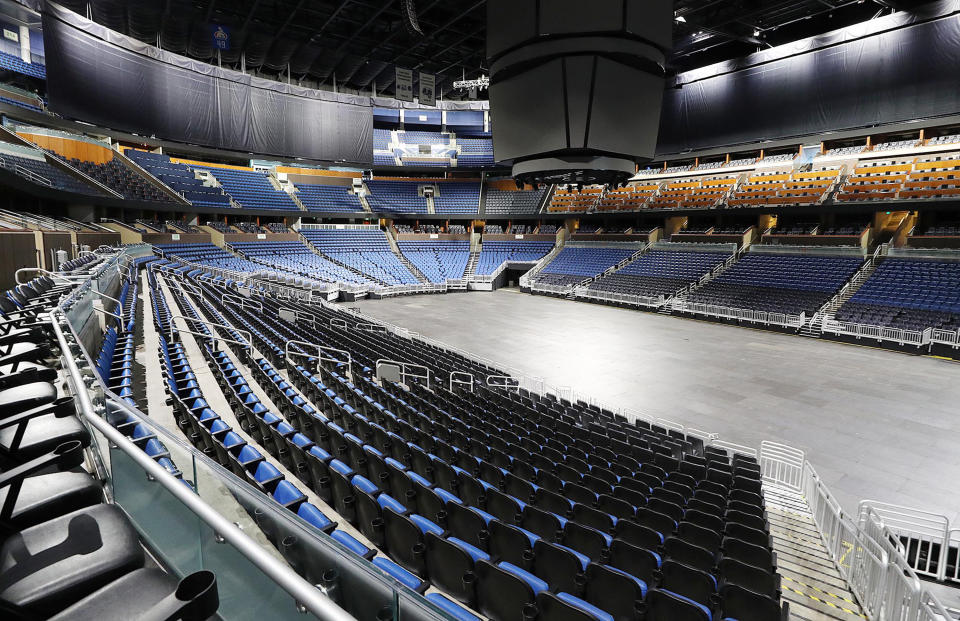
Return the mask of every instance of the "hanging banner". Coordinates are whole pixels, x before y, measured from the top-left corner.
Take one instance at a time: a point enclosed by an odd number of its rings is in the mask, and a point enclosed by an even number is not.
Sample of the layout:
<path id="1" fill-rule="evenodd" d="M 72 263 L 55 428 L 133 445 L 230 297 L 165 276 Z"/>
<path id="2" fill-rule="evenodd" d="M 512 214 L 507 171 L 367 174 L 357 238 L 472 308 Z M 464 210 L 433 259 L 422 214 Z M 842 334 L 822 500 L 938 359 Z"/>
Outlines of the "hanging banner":
<path id="1" fill-rule="evenodd" d="M 396 77 L 395 98 L 400 101 L 413 103 L 413 70 L 396 67 Z"/>
<path id="2" fill-rule="evenodd" d="M 436 106 L 435 81 L 435 75 L 420 72 L 419 77 L 419 104 L 426 106 Z"/>

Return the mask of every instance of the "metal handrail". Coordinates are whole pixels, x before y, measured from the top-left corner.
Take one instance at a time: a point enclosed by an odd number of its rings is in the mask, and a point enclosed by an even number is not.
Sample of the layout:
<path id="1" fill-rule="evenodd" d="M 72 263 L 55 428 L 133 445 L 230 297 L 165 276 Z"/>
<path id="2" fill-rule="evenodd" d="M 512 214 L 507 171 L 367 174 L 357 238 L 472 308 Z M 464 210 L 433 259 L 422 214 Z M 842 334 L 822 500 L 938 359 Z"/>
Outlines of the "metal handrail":
<path id="1" fill-rule="evenodd" d="M 457 371 L 450 372 L 449 381 L 449 389 L 452 393 L 454 384 L 461 385 L 465 385 L 469 386 L 470 393 L 474 391 L 474 384 L 475 380 L 473 374 L 467 372 Z M 468 377 L 469 381 L 461 379 L 457 379 L 457 377 Z"/>
<path id="2" fill-rule="evenodd" d="M 429 389 L 431 373 L 429 368 L 423 365 L 416 364 L 387 359 L 378 359 L 375 363 L 376 373 L 378 378 L 381 365 L 396 365 L 400 370 L 400 374 L 401 380 L 405 382 L 407 377 L 426 380 L 426 385 Z M 425 374 L 419 374 L 413 373 L 407 370 L 408 368 L 413 369 L 421 369 L 425 371 Z"/>
<path id="3" fill-rule="evenodd" d="M 262 302 L 254 300 L 249 300 L 244 297 L 225 293 L 221 295 L 221 305 L 225 306 L 229 303 L 230 304 L 238 305 L 243 309 L 248 305 L 263 313 L 263 307 Z"/>
<path id="4" fill-rule="evenodd" d="M 291 354 L 306 357 L 314 357 L 321 361 L 333 362 L 339 364 L 347 364 L 347 374 L 352 378 L 352 356 L 348 351 L 340 349 L 324 346 L 318 344 L 305 341 L 295 340 L 288 340 L 285 345 L 285 354 L 284 358 L 288 363 L 293 361 L 290 360 Z M 316 355 L 300 352 L 291 352 L 290 345 L 305 345 L 318 350 Z M 345 355 L 345 359 L 340 359 L 322 355 L 325 352 L 331 352 Z"/>
<path id="5" fill-rule="evenodd" d="M 134 461 L 154 480 L 204 522 L 221 538 L 227 542 L 295 600 L 301 606 L 319 618 L 331 621 L 350 621 L 354 618 L 313 585 L 298 575 L 287 565 L 268 553 L 237 526 L 225 518 L 169 472 L 98 415 L 83 382 L 82 376 L 71 353 L 60 323 L 68 324 L 65 316 L 58 308 L 51 322 L 62 352 L 66 370 L 74 387 L 83 420 L 93 427 L 110 442 Z"/>
<path id="6" fill-rule="evenodd" d="M 215 341 L 219 341 L 239 345 L 248 350 L 252 350 L 252 336 L 250 331 L 236 328 L 233 326 L 211 322 L 196 318 L 179 315 L 174 315 L 169 318 L 169 340 L 171 344 L 175 342 L 174 333 L 181 333 L 190 334 Z M 232 330 L 242 335 L 246 335 L 247 340 L 246 342 L 220 337 L 210 334 L 202 333 L 186 329 L 176 328 L 174 324 L 176 319 L 180 319 L 199 323 L 209 327 L 217 327 Z"/>
<path id="7" fill-rule="evenodd" d="M 87 279 L 87 277 L 83 275 L 82 280 L 74 280 L 62 274 L 54 272 L 38 267 L 24 267 L 15 271 L 14 275 L 15 281 L 18 285 L 26 284 L 30 281 L 21 282 L 20 277 L 21 273 L 26 273 L 37 272 L 48 276 L 56 280 L 59 280 L 67 284 L 75 285 Z"/>

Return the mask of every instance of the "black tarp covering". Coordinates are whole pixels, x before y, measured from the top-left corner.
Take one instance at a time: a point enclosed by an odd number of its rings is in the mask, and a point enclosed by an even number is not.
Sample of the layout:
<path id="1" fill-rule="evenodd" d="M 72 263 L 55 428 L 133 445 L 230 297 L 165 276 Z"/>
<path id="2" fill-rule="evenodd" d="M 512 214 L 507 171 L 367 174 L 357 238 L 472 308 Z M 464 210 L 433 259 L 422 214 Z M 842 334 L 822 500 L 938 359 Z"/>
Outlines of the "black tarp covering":
<path id="1" fill-rule="evenodd" d="M 762 54 L 747 66 L 726 72 L 711 68 L 678 76 L 682 89 L 670 88 L 665 92 L 657 155 L 822 133 L 960 113 L 960 16 L 954 15 L 877 33 L 848 31 L 781 47 L 793 54 L 767 61 Z M 911 20 L 909 15 L 895 14 L 889 20 Z"/>
<path id="2" fill-rule="evenodd" d="M 170 54 L 115 33 L 51 3 L 44 8 L 43 21 L 50 108 L 61 115 L 106 127 L 187 143 L 257 154 L 363 164 L 372 164 L 372 102 L 370 98 L 311 90 L 261 79 Z"/>

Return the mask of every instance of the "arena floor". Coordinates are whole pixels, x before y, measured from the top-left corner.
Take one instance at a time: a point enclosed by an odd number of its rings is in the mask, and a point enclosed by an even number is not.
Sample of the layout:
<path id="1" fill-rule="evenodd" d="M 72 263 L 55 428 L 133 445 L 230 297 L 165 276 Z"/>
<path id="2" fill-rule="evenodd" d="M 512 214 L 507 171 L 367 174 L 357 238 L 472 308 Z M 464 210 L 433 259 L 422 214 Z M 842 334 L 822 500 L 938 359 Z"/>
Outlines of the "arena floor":
<path id="1" fill-rule="evenodd" d="M 960 519 L 955 483 L 960 477 L 960 415 L 960 366 L 953 362 L 819 340 L 520 293 L 517 289 L 364 301 L 352 304 L 363 312 L 493 360 L 508 364 L 557 386 L 571 386 L 614 407 L 626 407 L 719 434 L 724 440 L 754 446 L 766 439 L 800 447 L 846 510 L 855 512 L 859 501 L 866 498 L 921 508 L 946 515 L 953 521 Z"/>

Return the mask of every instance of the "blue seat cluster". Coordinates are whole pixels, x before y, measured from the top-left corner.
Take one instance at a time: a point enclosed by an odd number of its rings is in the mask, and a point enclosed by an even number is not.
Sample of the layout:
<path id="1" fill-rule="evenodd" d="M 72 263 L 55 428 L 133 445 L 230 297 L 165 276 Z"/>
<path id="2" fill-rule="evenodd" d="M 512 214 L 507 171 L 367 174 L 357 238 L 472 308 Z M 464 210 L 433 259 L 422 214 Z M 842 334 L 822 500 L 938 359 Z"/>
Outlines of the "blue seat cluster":
<path id="1" fill-rule="evenodd" d="M 191 169 L 183 164 L 172 162 L 168 156 L 164 154 L 129 149 L 124 152 L 128 157 L 160 180 L 195 206 L 210 208 L 231 208 L 230 198 L 220 187 L 206 186 L 203 181 L 199 180 Z"/>
<path id="2" fill-rule="evenodd" d="M 394 253 L 383 231 L 371 229 L 356 230 L 348 229 L 302 229 L 301 233 L 322 253 L 332 259 L 358 271 L 374 280 L 390 285 L 415 284 L 419 282 L 416 278 Z"/>
<path id="3" fill-rule="evenodd" d="M 552 242 L 540 241 L 527 241 L 518 240 L 514 241 L 489 241 L 483 243 L 476 268 L 476 274 L 481 275 L 492 274 L 503 262 L 520 262 L 533 263 L 538 261 L 551 251 L 554 245 Z"/>
<path id="4" fill-rule="evenodd" d="M 470 242 L 465 240 L 431 240 L 427 241 L 399 241 L 398 246 L 404 256 L 408 259 L 433 283 L 442 283 L 449 279 L 458 279 L 462 278 L 466 269 L 470 254 Z"/>
<path id="5" fill-rule="evenodd" d="M 0 52 L 0 69 L 4 69 L 16 72 L 25 75 L 43 80 L 46 79 L 46 74 L 45 67 L 42 63 L 28 62 L 23 61 L 20 57 L 4 52 Z"/>
<path id="6" fill-rule="evenodd" d="M 351 192 L 349 186 L 298 183 L 296 186 L 298 190 L 297 195 L 304 207 L 309 211 L 354 212 L 364 210 L 357 196 Z"/>
<path id="7" fill-rule="evenodd" d="M 114 190 L 120 192 L 126 199 L 156 202 L 171 202 L 172 199 L 140 175 L 135 173 L 117 158 L 112 159 L 105 163 L 99 164 L 88 161 L 71 158 L 67 163 Z"/>
<path id="8" fill-rule="evenodd" d="M 457 167 L 470 167 L 489 166 L 494 164 L 494 157 L 492 141 L 490 138 L 470 138 L 457 136 L 457 144 L 460 149 L 457 159 Z"/>
<path id="9" fill-rule="evenodd" d="M 950 330 L 960 329 L 960 262 L 886 258 L 852 298 L 839 309 L 836 315 L 838 320 L 843 321 L 921 331 L 929 327 Z"/>
<path id="10" fill-rule="evenodd" d="M 155 306 L 155 319 L 159 333 L 168 391 L 172 397 L 178 426 L 201 448 L 215 455 L 223 465 L 283 506 L 323 532 L 332 533 L 337 525 L 307 500 L 307 496 L 291 482 L 255 447 L 246 443 L 208 404 L 196 380 L 181 343 L 169 345 L 163 335 L 169 333 L 170 312 L 157 287 L 152 273 L 150 279 L 154 300 L 161 299 Z M 272 425 L 279 426 L 283 420 L 264 406 L 225 351 L 216 351 L 209 341 L 202 341 L 201 349 L 236 417 L 244 431 L 257 439 L 260 446 L 271 446 L 261 433 Z M 199 318 L 197 311 L 178 289 L 172 289 L 184 317 Z M 209 327 L 200 323 L 192 325 L 195 331 L 209 334 Z M 243 342 L 243 337 L 233 329 L 227 335 L 234 340 Z"/>
<path id="11" fill-rule="evenodd" d="M 316 254 L 300 241 L 289 241 L 285 242 L 233 242 L 230 247 L 256 262 L 275 270 L 280 274 L 295 275 L 294 283 L 301 286 L 313 284 L 341 282 L 365 285 L 374 284 L 372 280 L 356 273 L 326 258 Z"/>
<path id="12" fill-rule="evenodd" d="M 636 248 L 627 248 L 588 246 L 565 246 L 535 277 L 536 282 L 564 286 L 578 283 L 587 278 L 594 277 L 627 258 L 636 251 Z"/>
<path id="13" fill-rule="evenodd" d="M 248 209 L 273 210 L 298 210 L 297 206 L 286 192 L 276 189 L 270 182 L 266 173 L 260 171 L 222 168 L 211 168 L 195 166 L 196 170 L 205 170 L 214 176 L 223 188 L 238 204 Z"/>
<path id="14" fill-rule="evenodd" d="M 75 193 L 93 196 L 105 196 L 103 192 L 98 188 L 82 181 L 78 178 L 66 173 L 50 164 L 45 159 L 34 157 L 27 157 L 7 149 L 0 149 L 0 166 L 10 172 L 18 175 L 29 181 L 40 185 Z M 30 151 L 40 157 L 40 151 Z"/>
<path id="15" fill-rule="evenodd" d="M 371 543 L 343 538 L 347 548 L 419 592 L 431 584 L 447 598 L 436 602 L 460 618 L 472 618 L 455 607 L 459 601 L 493 619 L 509 619 L 528 606 L 544 619 L 586 618 L 598 620 L 632 618 L 644 610 L 649 620 L 732 618 L 779 617 L 779 580 L 763 504 L 760 469 L 754 458 L 729 454 L 696 438 L 644 423 L 629 424 L 600 409 L 523 391 L 507 392 L 475 383 L 472 391 L 449 391 L 434 383 L 429 390 L 412 381 L 408 389 L 372 378 L 373 357 L 399 357 L 437 369 L 474 369 L 474 364 L 436 348 L 414 346 L 387 333 L 372 334 L 331 325 L 338 312 L 316 306 L 316 324 L 291 323 L 275 318 L 280 302 L 263 297 L 264 311 L 230 306 L 215 318 L 252 327 L 254 343 L 266 358 L 247 362 L 282 414 L 260 433 L 267 446 L 285 447 L 292 471 Z M 294 338 L 350 350 L 353 368 L 348 378 L 346 362 L 290 362 L 286 379 L 276 370 L 285 355 L 279 345 Z M 206 304 L 216 304 L 218 288 L 209 287 Z M 391 558 L 376 561 L 378 549 Z"/>
<path id="16" fill-rule="evenodd" d="M 722 253 L 654 250 L 645 253 L 635 261 L 614 273 L 590 283 L 589 288 L 595 290 L 651 297 L 673 295 L 686 286 L 698 280 L 723 263 L 730 255 Z"/>
<path id="17" fill-rule="evenodd" d="M 748 253 L 724 273 L 687 297 L 691 302 L 771 312 L 795 314 L 804 313 L 811 315 L 837 293 L 863 263 L 863 259 L 858 257 L 833 257 L 827 256 Z"/>
<path id="18" fill-rule="evenodd" d="M 369 193 L 366 198 L 369 205 L 374 211 L 397 212 L 427 213 L 428 210 L 426 200 L 423 196 L 419 195 L 418 188 L 421 183 L 406 181 L 390 181 L 382 180 L 371 180 L 366 182 Z"/>
<path id="19" fill-rule="evenodd" d="M 476 214 L 479 208 L 480 188 L 479 182 L 445 182 L 436 184 L 438 191 L 434 198 L 434 204 L 435 212 L 441 214 Z"/>
<path id="20" fill-rule="evenodd" d="M 398 132 L 398 138 L 402 144 L 419 145 L 447 145 L 450 141 L 450 137 L 448 133 L 441 132 L 419 131 L 412 131 L 408 130 Z"/>

